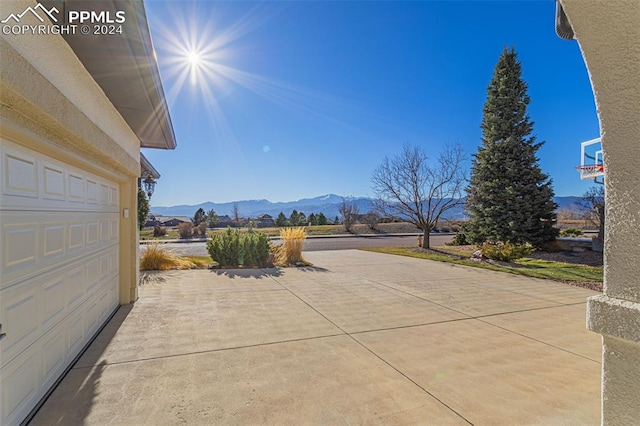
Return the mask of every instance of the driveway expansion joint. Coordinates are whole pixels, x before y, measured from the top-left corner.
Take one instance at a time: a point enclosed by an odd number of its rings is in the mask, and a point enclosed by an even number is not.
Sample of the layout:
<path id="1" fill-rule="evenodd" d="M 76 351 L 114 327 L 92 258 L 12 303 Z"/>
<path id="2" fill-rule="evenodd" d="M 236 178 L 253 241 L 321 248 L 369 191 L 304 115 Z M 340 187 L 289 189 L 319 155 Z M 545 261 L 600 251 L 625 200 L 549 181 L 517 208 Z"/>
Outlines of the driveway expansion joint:
<path id="1" fill-rule="evenodd" d="M 346 333 L 336 333 L 332 334 L 324 335 L 302 338 L 260 343 L 255 344 L 221 348 L 196 351 L 187 352 L 176 354 L 163 355 L 123 361 L 109 362 L 105 361 L 99 364 L 85 365 L 84 366 L 71 368 L 74 370 L 90 369 L 99 366 L 103 367 L 149 361 L 163 359 L 176 358 L 186 356 L 229 351 L 239 349 L 243 349 L 261 347 L 297 342 L 317 340 L 326 338 L 344 336 Z"/>
<path id="2" fill-rule="evenodd" d="M 286 286 L 277 280 L 276 277 L 270 277 L 276 282 L 306 305 L 324 318 L 333 325 L 344 333 L 344 335 L 353 340 L 356 344 L 360 346 L 371 354 L 425 393 L 426 394 L 438 402 L 467 423 L 472 425 L 474 424 L 464 417 L 464 416 L 442 400 L 429 391 L 402 371 L 397 367 L 367 346 L 341 327 L 319 311 L 314 307 Z"/>

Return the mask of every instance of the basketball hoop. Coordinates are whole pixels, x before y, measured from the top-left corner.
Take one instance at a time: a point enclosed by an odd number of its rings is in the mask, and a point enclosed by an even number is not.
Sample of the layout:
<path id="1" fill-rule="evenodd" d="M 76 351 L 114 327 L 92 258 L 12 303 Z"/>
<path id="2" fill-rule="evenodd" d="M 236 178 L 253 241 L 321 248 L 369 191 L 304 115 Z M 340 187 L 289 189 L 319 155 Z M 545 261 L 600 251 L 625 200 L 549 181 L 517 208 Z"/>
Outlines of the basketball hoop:
<path id="1" fill-rule="evenodd" d="M 588 179 L 594 179 L 604 175 L 604 164 L 591 164 L 589 165 L 584 165 L 576 166 L 576 170 L 580 172 L 581 179 L 585 180 Z"/>
<path id="2" fill-rule="evenodd" d="M 591 179 L 598 183 L 602 183 L 603 179 L 598 180 L 597 178 L 604 178 L 604 153 L 602 149 L 601 138 L 589 140 L 581 143 L 581 164 L 575 168 L 580 172 L 580 176 L 582 180 L 587 180 Z"/>

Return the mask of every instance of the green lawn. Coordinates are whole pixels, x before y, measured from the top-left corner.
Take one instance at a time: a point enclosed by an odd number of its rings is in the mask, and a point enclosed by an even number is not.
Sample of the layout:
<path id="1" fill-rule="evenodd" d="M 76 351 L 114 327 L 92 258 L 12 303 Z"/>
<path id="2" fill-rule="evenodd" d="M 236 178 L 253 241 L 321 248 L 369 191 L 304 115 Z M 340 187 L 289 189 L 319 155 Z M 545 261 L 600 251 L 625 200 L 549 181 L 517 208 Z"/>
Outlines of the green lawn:
<path id="1" fill-rule="evenodd" d="M 527 258 L 522 258 L 516 261 L 514 266 L 504 266 L 472 261 L 468 259 L 470 255 L 443 248 L 436 248 L 443 253 L 432 253 L 418 252 L 408 247 L 389 247 L 385 248 L 378 248 L 362 249 L 368 251 L 398 255 L 444 262 L 499 271 L 532 277 L 570 282 L 603 282 L 603 268 L 557 262 Z"/>

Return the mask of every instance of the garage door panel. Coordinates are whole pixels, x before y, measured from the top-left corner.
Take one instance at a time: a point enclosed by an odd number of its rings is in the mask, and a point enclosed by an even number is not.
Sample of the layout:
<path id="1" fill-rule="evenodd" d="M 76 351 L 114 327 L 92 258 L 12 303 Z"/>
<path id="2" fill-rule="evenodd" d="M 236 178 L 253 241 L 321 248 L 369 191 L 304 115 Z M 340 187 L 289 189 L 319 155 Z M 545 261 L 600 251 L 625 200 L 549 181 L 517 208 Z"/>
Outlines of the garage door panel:
<path id="1" fill-rule="evenodd" d="M 100 280 L 104 286 L 97 286 L 93 294 L 85 296 L 83 303 L 69 304 L 60 312 L 58 303 L 50 308 L 46 307 L 48 302 L 45 298 L 61 288 L 53 278 L 49 280 L 49 285 L 39 285 L 37 280 L 16 286 L 2 292 L 2 315 L 7 335 L 1 342 L 3 355 L 0 373 L 0 380 L 3 387 L 2 398 L 4 422 L 10 424 L 18 422 L 34 405 L 38 402 L 109 317 L 117 306 L 117 276 L 108 275 L 106 279 Z M 80 267 L 84 272 L 84 267 L 80 266 L 64 276 L 74 277 Z M 44 303 L 45 309 L 37 308 Z M 16 297 L 19 293 L 27 296 Z"/>
<path id="2" fill-rule="evenodd" d="M 25 211 L 27 212 L 3 212 L 1 229 L 3 245 L 0 263 L 0 288 L 5 288 L 26 278 L 45 273 L 93 253 L 107 252 L 118 244 L 118 238 L 101 238 L 100 226 L 105 229 L 114 226 L 113 222 L 118 222 L 118 213 L 37 212 Z"/>
<path id="3" fill-rule="evenodd" d="M 74 310 L 67 321 L 66 346 L 68 354 L 77 354 L 83 346 L 83 340 L 87 333 L 86 332 L 84 316 L 84 312 L 80 307 L 79 309 Z"/>
<path id="4" fill-rule="evenodd" d="M 110 219 L 108 218 L 104 218 L 100 220 L 99 227 L 99 239 L 101 243 L 103 243 L 109 241 L 110 233 L 109 234 Z"/>
<path id="5" fill-rule="evenodd" d="M 90 248 L 98 243 L 99 238 L 98 237 L 99 233 L 99 229 L 98 220 L 94 220 L 90 221 L 87 221 L 85 225 L 86 227 L 86 248 Z"/>
<path id="6" fill-rule="evenodd" d="M 111 291 L 117 292 L 117 274 L 107 273 L 102 279 L 98 273 L 101 259 L 106 259 L 108 265 L 111 253 L 102 253 L 93 256 L 86 261 L 82 260 L 63 268 L 42 276 L 38 276 L 7 289 L 0 290 L 1 308 L 0 314 L 3 319 L 3 330 L 7 335 L 0 343 L 3 352 L 2 365 L 7 363 L 60 323 L 66 322 L 75 309 L 80 309 L 91 298 L 91 309 L 96 309 L 93 319 L 83 327 L 83 332 L 87 332 L 93 326 L 93 322 L 104 318 L 107 311 L 107 316 L 117 305 L 117 300 L 112 300 L 103 306 L 97 304 L 103 294 Z M 115 246 L 110 252 L 117 252 Z"/>
<path id="7" fill-rule="evenodd" d="M 83 175 L 74 171 L 69 171 L 67 175 L 68 192 L 68 196 L 67 201 L 71 203 L 85 203 L 86 199 L 85 192 L 85 181 Z"/>
<path id="8" fill-rule="evenodd" d="M 55 323 L 59 322 L 64 315 L 66 306 L 65 297 L 65 284 L 64 282 L 67 277 L 66 275 L 56 275 L 42 285 L 42 296 L 41 294 L 43 308 L 42 313 L 41 325 L 45 329 L 51 328 Z"/>
<path id="9" fill-rule="evenodd" d="M 109 235 L 109 240 L 113 242 L 117 241 L 119 237 L 119 222 L 117 217 L 115 218 L 110 218 L 109 223 L 110 223 L 109 230 L 110 234 Z"/>
<path id="10" fill-rule="evenodd" d="M 39 275 L 23 282 L 0 290 L 0 314 L 3 324 L 3 332 L 8 333 L 0 343 L 3 354 L 1 365 L 5 365 L 60 323 L 67 323 L 74 310 L 81 309 L 84 313 L 84 324 L 81 333 L 93 333 L 118 305 L 118 290 L 117 247 L 113 246 L 105 252 L 98 253 L 88 258 L 75 260 L 76 262 L 43 275 Z M 74 331 L 81 330 L 76 327 Z"/>
<path id="11" fill-rule="evenodd" d="M 87 261 L 86 268 L 86 283 L 85 288 L 86 292 L 90 294 L 95 292 L 98 287 L 100 283 L 99 270 L 99 261 L 96 257 L 92 259 Z"/>
<path id="12" fill-rule="evenodd" d="M 48 200 L 56 200 L 65 201 L 65 173 L 64 168 L 52 163 L 46 161 L 42 161 L 42 168 L 41 197 Z"/>
<path id="13" fill-rule="evenodd" d="M 98 205 L 98 182 L 90 177 L 86 179 L 86 203 L 92 205 Z"/>
<path id="14" fill-rule="evenodd" d="M 83 221 L 70 221 L 68 225 L 69 232 L 68 245 L 68 253 L 76 253 L 81 252 L 84 247 L 85 241 L 85 225 Z"/>
<path id="15" fill-rule="evenodd" d="M 41 225 L 41 230 L 43 238 L 43 259 L 48 260 L 57 258 L 64 255 L 65 251 L 65 226 L 64 222 L 55 221 L 51 222 L 46 222 Z"/>
<path id="16" fill-rule="evenodd" d="M 85 330 L 90 333 L 98 328 L 98 321 L 100 317 L 100 313 L 98 311 L 98 302 L 97 297 L 94 296 L 87 301 L 83 306 L 85 319 Z"/>
<path id="17" fill-rule="evenodd" d="M 42 350 L 48 355 L 41 357 L 43 377 L 43 386 L 49 387 L 52 386 L 59 376 L 61 371 L 64 370 L 66 358 L 67 358 L 67 339 L 65 338 L 64 331 L 59 329 L 54 332 L 48 334 L 48 339 L 44 341 Z"/>
<path id="18" fill-rule="evenodd" d="M 85 285 L 86 281 L 86 265 L 81 265 L 79 266 L 71 267 L 67 273 L 67 278 L 65 281 L 65 298 L 68 310 L 73 310 L 79 306 L 83 302 L 86 291 Z"/>
<path id="19" fill-rule="evenodd" d="M 83 305 L 71 313 L 67 320 L 59 323 L 23 351 L 19 357 L 15 357 L 0 370 L 0 379 L 3 383 L 2 402 L 6 424 L 17 424 L 43 396 L 80 352 L 100 326 L 106 318 L 91 312 Z M 94 295 L 89 305 L 94 307 L 99 299 L 98 295 Z M 92 328 L 86 328 L 90 323 Z M 5 390 L 11 388 L 11 393 Z"/>
<path id="20" fill-rule="evenodd" d="M 3 389 L 11 389 L 12 392 L 2 391 L 2 411 L 4 414 L 6 424 L 19 424 L 23 416 L 22 413 L 35 403 L 34 401 L 38 396 L 39 385 L 40 383 L 38 376 L 39 372 L 38 363 L 38 353 L 32 352 L 20 358 L 3 370 L 1 376 Z"/>
<path id="21" fill-rule="evenodd" d="M 71 363 L 118 306 L 119 272 L 119 184 L 3 139 L 0 145 L 0 216 L 0 316 L 6 337 L 0 341 L 0 400 L 0 424 L 20 423 Z"/>
<path id="22" fill-rule="evenodd" d="M 38 223 L 29 221 L 22 223 L 13 223 L 5 216 L 3 216 L 2 227 L 3 254 L 2 259 L 2 271 L 5 272 L 11 269 L 34 267 L 37 261 L 38 243 Z"/>
<path id="23" fill-rule="evenodd" d="M 2 187 L 4 195 L 10 196 L 34 198 L 38 197 L 37 161 L 34 155 L 23 152 L 7 149 L 2 153 L 3 175 L 3 183 Z"/>
<path id="24" fill-rule="evenodd" d="M 38 287 L 32 283 L 25 283 L 6 291 L 0 291 L 1 301 L 1 316 L 3 324 L 3 332 L 7 334 L 4 339 L 0 342 L 0 347 L 3 354 L 2 359 L 2 363 L 9 361 L 13 356 L 17 354 L 38 338 L 39 321 L 36 314 L 41 311 L 39 304 L 39 296 Z"/>
<path id="25" fill-rule="evenodd" d="M 2 159 L 2 183 L 3 209 L 27 209 L 42 210 L 43 201 L 46 201 L 48 210 L 74 211 L 74 210 L 118 212 L 119 198 L 119 189 L 117 184 L 98 176 L 3 140 L 0 152 Z"/>

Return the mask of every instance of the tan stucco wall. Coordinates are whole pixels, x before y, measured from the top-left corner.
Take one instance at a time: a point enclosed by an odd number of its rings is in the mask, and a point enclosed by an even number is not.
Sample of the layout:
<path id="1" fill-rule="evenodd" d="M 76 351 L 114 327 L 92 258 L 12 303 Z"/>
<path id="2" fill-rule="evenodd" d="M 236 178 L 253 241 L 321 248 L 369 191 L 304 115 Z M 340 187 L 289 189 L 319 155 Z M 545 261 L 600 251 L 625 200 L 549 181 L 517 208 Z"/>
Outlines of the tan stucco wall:
<path id="1" fill-rule="evenodd" d="M 604 294 L 588 301 L 588 327 L 603 335 L 603 393 L 602 420 L 604 424 L 634 424 L 640 417 L 640 304 L 640 202 L 640 77 L 640 0 L 560 0 L 576 35 L 590 75 L 600 121 L 605 167 L 606 201 Z"/>
<path id="2" fill-rule="evenodd" d="M 139 255 L 136 224 L 137 180 L 140 171 L 139 158 L 139 140 L 60 35 L 0 35 L 0 104 L 1 132 L 15 142 L 96 174 L 120 182 L 120 256 L 119 260 L 120 278 L 120 304 L 135 301 L 137 291 Z M 33 1 L 1 2 L 0 16 L 23 10 L 28 5 L 36 5 Z M 130 213 L 126 219 L 123 213 L 126 208 Z"/>

